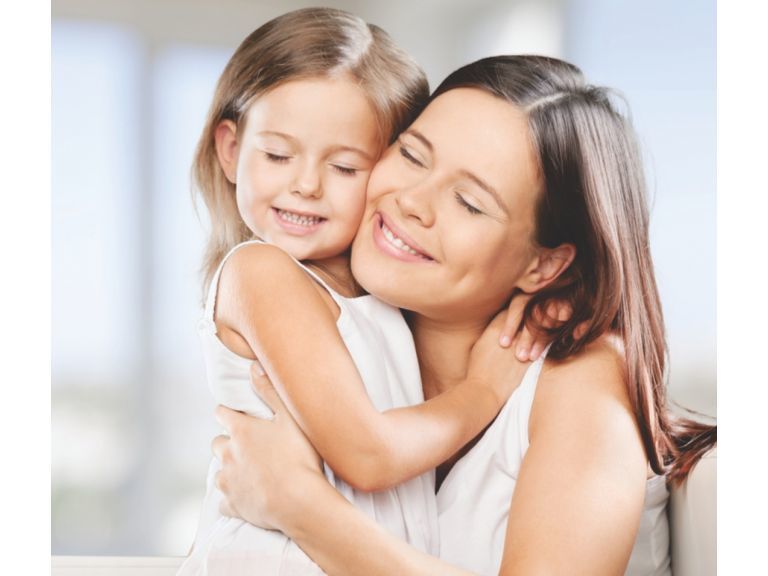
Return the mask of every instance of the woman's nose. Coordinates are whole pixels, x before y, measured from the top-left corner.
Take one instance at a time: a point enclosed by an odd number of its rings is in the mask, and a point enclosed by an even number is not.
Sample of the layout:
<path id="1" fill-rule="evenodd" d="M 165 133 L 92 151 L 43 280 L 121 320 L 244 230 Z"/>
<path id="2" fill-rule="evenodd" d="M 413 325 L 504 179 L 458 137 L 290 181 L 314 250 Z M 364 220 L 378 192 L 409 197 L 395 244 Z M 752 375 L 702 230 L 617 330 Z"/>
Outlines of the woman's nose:
<path id="1" fill-rule="evenodd" d="M 322 197 L 322 189 L 320 173 L 317 167 L 308 162 L 299 168 L 291 185 L 291 193 L 300 195 L 305 198 L 318 198 Z"/>
<path id="2" fill-rule="evenodd" d="M 396 203 L 401 213 L 404 217 L 417 220 L 422 226 L 429 227 L 433 225 L 435 220 L 434 200 L 434 196 L 432 188 L 429 182 L 423 181 L 418 184 L 402 189 L 396 194 Z"/>

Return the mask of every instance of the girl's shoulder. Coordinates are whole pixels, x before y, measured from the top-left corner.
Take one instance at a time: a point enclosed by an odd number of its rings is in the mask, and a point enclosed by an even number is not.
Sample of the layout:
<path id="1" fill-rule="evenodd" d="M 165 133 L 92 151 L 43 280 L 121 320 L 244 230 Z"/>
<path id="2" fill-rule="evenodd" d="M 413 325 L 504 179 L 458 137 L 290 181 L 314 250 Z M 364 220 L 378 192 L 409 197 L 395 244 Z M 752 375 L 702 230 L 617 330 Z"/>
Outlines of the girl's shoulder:
<path id="1" fill-rule="evenodd" d="M 226 278 L 239 284 L 244 284 L 248 287 L 257 289 L 260 285 L 269 289 L 282 288 L 289 291 L 293 285 L 308 286 L 314 284 L 313 280 L 301 264 L 290 255 L 282 249 L 274 245 L 260 242 L 245 242 L 235 247 L 228 255 L 223 263 L 221 275 L 222 281 Z"/>
<path id="2" fill-rule="evenodd" d="M 277 246 L 260 242 L 248 242 L 237 246 L 227 257 L 221 271 L 218 301 L 220 306 L 224 300 L 250 307 L 257 305 L 263 307 L 273 305 L 282 305 L 292 302 L 299 307 L 304 303 L 317 302 L 318 296 L 334 314 L 338 315 L 338 307 L 325 288 L 292 256 Z"/>

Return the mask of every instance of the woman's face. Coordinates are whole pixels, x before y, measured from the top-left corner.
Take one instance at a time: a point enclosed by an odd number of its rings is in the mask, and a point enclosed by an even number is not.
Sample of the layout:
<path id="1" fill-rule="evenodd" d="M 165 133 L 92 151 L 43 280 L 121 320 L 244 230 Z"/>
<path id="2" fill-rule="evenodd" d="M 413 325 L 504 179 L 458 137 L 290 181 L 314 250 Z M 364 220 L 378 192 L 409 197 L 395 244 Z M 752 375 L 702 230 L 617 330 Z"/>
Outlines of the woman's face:
<path id="1" fill-rule="evenodd" d="M 533 239 L 535 203 L 541 184 L 525 116 L 517 107 L 478 89 L 459 88 L 437 97 L 381 158 L 370 176 L 366 211 L 353 247 L 352 268 L 357 281 L 368 291 L 390 304 L 436 319 L 456 321 L 484 319 L 498 311 L 521 281 L 536 255 Z"/>

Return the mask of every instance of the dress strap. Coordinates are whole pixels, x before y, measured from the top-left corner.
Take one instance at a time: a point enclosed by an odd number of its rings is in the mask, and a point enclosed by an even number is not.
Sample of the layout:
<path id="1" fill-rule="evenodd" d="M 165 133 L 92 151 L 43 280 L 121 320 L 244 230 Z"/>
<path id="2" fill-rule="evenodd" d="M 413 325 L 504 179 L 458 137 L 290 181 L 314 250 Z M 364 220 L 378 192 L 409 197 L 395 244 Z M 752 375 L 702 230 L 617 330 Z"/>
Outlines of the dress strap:
<path id="1" fill-rule="evenodd" d="M 529 444 L 528 430 L 531 411 L 542 369 L 548 352 L 551 346 L 550 343 L 544 350 L 540 356 L 528 369 L 519 388 L 520 396 L 517 406 L 518 410 L 517 417 L 520 442 L 523 450 L 526 450 Z"/>
<path id="2" fill-rule="evenodd" d="M 264 242 L 260 240 L 250 240 L 238 244 L 229 250 L 229 251 L 221 260 L 212 278 L 208 291 L 204 314 L 204 319 L 210 322 L 214 322 L 215 312 L 215 306 L 217 297 L 219 281 L 221 273 L 226 262 L 235 251 L 244 246 L 254 244 L 263 244 Z"/>
<path id="3" fill-rule="evenodd" d="M 215 306 L 217 297 L 219 280 L 221 273 L 226 262 L 234 252 L 244 246 L 254 244 L 267 244 L 269 243 L 259 239 L 255 239 L 240 243 L 232 248 L 222 259 L 212 278 L 207 297 L 204 314 L 204 319 L 210 323 L 214 323 L 215 313 Z M 297 265 L 326 290 L 340 307 L 343 305 L 341 296 L 334 290 L 315 272 L 294 257 L 286 252 Z"/>

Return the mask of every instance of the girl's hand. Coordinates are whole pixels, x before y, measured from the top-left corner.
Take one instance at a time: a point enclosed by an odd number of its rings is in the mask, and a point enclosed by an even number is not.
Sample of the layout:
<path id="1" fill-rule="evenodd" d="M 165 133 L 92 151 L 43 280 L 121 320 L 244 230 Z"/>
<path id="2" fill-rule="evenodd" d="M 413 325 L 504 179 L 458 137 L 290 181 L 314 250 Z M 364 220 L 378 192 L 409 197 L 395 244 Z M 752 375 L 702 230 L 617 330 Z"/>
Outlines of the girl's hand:
<path id="1" fill-rule="evenodd" d="M 273 420 L 263 420 L 220 406 L 216 410 L 216 418 L 229 435 L 215 438 L 212 445 L 213 452 L 221 463 L 221 470 L 216 474 L 215 483 L 224 496 L 220 511 L 223 515 L 238 517 L 260 527 L 280 530 L 294 516 L 301 513 L 300 496 L 306 483 L 316 482 L 318 477 L 324 482 L 321 459 L 295 422 L 259 365 L 255 362 L 251 371 L 252 383 L 257 393 L 275 414 Z"/>
<path id="2" fill-rule="evenodd" d="M 467 375 L 466 379 L 481 386 L 490 387 L 495 394 L 498 406 L 501 407 L 520 383 L 530 364 L 526 361 L 520 361 L 511 350 L 499 346 L 500 337 L 509 316 L 513 312 L 517 314 L 516 322 L 520 322 L 523 306 L 517 306 L 509 311 L 502 311 L 494 318 L 474 345 L 471 350 Z"/>
<path id="3" fill-rule="evenodd" d="M 545 334 L 537 334 L 525 325 L 521 327 L 522 313 L 531 296 L 523 293 L 514 296 L 509 306 L 499 338 L 499 345 L 504 348 L 509 348 L 514 344 L 515 354 L 520 361 L 534 361 L 538 358 L 549 343 Z M 536 314 L 536 319 L 541 326 L 547 328 L 552 328 L 570 319 L 572 315 L 572 307 L 565 301 L 554 300 L 548 303 L 544 314 Z M 574 336 L 578 339 L 578 333 L 583 327 L 578 327 Z"/>

